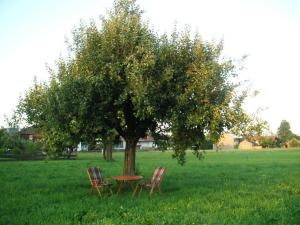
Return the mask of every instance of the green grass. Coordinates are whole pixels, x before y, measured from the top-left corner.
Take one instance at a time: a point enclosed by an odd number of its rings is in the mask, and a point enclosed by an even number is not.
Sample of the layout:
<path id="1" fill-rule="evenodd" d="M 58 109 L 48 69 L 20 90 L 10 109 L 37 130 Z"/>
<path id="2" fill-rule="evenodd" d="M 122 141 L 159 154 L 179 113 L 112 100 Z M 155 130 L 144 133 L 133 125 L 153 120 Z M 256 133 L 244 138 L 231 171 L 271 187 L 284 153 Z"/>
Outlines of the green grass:
<path id="1" fill-rule="evenodd" d="M 129 190 L 117 196 L 99 198 L 95 193 L 91 193 L 86 171 L 87 167 L 96 165 L 102 168 L 105 176 L 122 175 L 123 165 L 123 153 L 114 153 L 115 162 L 110 163 L 103 161 L 99 153 L 80 153 L 77 160 L 0 162 L 0 224 L 57 224 L 61 225 L 72 224 L 195 224 L 300 224 L 300 150 L 288 151 L 278 150 L 274 151 L 247 152 L 211 152 L 207 153 L 204 160 L 197 160 L 192 154 L 188 152 L 186 165 L 182 167 L 171 156 L 171 152 L 141 152 L 137 154 L 137 163 L 142 175 L 149 178 L 156 166 L 161 165 L 167 167 L 167 172 L 162 184 L 163 196 L 155 194 L 150 200 L 145 192 L 139 197 L 132 198 Z"/>

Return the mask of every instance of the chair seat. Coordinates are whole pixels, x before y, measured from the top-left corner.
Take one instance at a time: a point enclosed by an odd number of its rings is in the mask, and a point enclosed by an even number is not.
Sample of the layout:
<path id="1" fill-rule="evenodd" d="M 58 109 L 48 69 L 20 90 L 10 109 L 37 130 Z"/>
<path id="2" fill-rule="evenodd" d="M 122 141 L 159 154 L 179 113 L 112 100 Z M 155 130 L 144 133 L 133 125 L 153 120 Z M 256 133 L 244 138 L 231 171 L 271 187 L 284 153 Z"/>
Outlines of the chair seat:
<path id="1" fill-rule="evenodd" d="M 97 180 L 93 181 L 92 180 L 93 186 L 107 186 L 112 185 L 112 183 L 106 182 L 101 182 Z"/>
<path id="2" fill-rule="evenodd" d="M 152 187 L 154 185 L 151 183 L 144 183 L 143 185 L 146 187 Z"/>

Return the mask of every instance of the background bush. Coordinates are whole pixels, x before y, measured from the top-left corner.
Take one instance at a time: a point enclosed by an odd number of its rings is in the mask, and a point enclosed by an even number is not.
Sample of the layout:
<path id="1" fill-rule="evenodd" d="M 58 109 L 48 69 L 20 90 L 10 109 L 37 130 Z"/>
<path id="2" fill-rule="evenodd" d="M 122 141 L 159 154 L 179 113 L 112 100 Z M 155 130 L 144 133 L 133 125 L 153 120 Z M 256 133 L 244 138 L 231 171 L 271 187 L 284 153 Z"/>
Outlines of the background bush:
<path id="1" fill-rule="evenodd" d="M 21 138 L 18 132 L 16 133 L 7 133 L 4 129 L 0 129 L 0 155 L 5 156 L 11 156 L 18 159 L 25 159 L 34 157 L 42 154 L 43 145 L 38 141 L 36 142 L 30 140 L 26 140 Z"/>

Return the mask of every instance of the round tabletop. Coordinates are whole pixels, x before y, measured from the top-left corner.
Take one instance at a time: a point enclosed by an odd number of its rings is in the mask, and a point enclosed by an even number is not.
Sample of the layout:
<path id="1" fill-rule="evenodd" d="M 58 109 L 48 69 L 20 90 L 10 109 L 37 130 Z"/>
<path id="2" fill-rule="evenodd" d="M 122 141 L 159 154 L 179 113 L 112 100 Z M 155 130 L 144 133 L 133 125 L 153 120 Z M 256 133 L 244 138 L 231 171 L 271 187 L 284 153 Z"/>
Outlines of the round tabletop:
<path id="1" fill-rule="evenodd" d="M 140 180 L 144 177 L 140 176 L 136 176 L 124 175 L 122 176 L 113 176 L 112 179 L 120 181 L 135 181 Z"/>

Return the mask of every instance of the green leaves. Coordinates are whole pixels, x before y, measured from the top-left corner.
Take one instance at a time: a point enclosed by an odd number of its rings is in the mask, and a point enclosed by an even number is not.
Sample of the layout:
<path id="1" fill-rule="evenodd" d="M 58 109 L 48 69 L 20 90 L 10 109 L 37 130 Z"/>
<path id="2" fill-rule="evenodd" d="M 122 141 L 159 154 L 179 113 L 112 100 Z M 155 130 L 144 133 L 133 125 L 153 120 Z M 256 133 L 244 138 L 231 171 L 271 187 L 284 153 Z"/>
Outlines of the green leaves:
<path id="1" fill-rule="evenodd" d="M 280 125 L 278 129 L 278 135 L 281 140 L 282 143 L 286 143 L 288 141 L 293 138 L 294 135 L 293 134 L 290 128 L 290 125 L 288 121 L 284 120 L 282 120 Z"/>
<path id="2" fill-rule="evenodd" d="M 112 130 L 116 130 L 124 139 L 133 143 L 150 131 L 156 142 L 174 146 L 174 157 L 184 164 L 185 150 L 192 146 L 205 147 L 204 143 L 217 140 L 224 129 L 229 129 L 233 126 L 235 119 L 235 112 L 241 111 L 242 98 L 234 91 L 237 86 L 233 79 L 236 72 L 235 66 L 230 59 L 226 60 L 222 56 L 223 42 L 218 43 L 204 42 L 198 34 L 193 39 L 189 28 L 180 33 L 175 29 L 170 38 L 166 35 L 160 36 L 149 28 L 147 23 L 142 20 L 142 12 L 134 0 L 116 0 L 113 9 L 109 11 L 107 16 L 101 18 L 101 26 L 97 26 L 95 22 L 87 23 L 82 22 L 78 28 L 73 31 L 73 40 L 69 45 L 70 52 L 69 57 L 58 61 L 56 72 L 52 72 L 52 77 L 48 85 L 37 85 L 29 91 L 25 99 L 25 111 L 28 116 L 28 121 L 39 125 L 43 130 L 48 142 L 59 143 L 64 142 L 73 144 L 86 139 L 104 138 Z"/>

